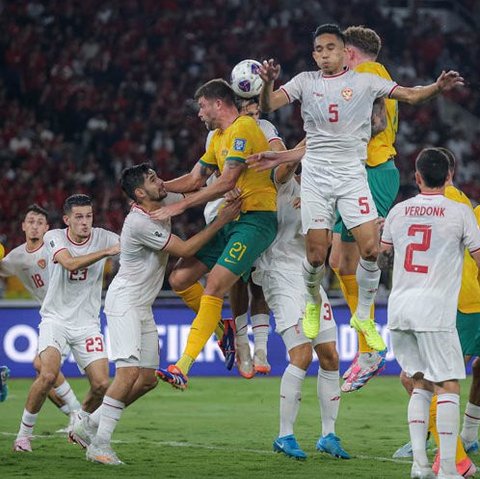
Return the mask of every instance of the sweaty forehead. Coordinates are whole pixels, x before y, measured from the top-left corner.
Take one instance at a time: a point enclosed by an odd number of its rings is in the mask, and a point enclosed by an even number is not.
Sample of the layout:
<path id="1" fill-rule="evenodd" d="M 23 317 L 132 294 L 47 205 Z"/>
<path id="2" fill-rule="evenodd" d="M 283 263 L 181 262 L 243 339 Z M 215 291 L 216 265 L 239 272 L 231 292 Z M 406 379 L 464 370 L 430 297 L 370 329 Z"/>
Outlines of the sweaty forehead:
<path id="1" fill-rule="evenodd" d="M 44 215 L 42 214 L 31 211 L 27 213 L 27 214 L 24 221 L 41 220 L 47 221 Z"/>

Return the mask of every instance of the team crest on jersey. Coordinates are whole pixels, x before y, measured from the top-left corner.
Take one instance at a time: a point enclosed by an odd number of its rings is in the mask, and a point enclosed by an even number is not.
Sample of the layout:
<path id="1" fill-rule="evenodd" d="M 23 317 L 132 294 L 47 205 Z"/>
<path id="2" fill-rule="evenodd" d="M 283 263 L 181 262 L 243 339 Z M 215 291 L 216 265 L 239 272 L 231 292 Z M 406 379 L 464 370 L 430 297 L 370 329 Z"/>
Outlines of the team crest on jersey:
<path id="1" fill-rule="evenodd" d="M 222 156 L 227 156 L 228 154 L 228 149 L 223 149 L 221 153 Z"/>
<path id="2" fill-rule="evenodd" d="M 233 147 L 235 151 L 244 152 L 246 147 L 246 139 L 244 139 L 238 138 L 234 140 L 234 145 Z"/>
<path id="3" fill-rule="evenodd" d="M 47 265 L 46 261 L 45 259 L 42 259 L 38 260 L 37 264 L 41 269 L 45 269 Z"/>
<path id="4" fill-rule="evenodd" d="M 353 94 L 353 92 L 351 88 L 346 87 L 346 88 L 343 89 L 341 93 L 344 100 L 348 101 L 352 98 Z"/>

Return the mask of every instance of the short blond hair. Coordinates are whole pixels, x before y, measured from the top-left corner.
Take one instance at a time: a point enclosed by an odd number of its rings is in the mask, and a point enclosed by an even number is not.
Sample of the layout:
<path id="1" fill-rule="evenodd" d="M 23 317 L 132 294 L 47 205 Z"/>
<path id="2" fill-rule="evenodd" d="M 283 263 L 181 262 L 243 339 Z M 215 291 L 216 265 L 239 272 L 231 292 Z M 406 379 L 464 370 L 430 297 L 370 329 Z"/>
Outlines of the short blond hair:
<path id="1" fill-rule="evenodd" d="M 343 32 L 345 36 L 345 42 L 347 46 L 350 45 L 357 48 L 366 54 L 375 58 L 376 59 L 382 47 L 382 42 L 380 36 L 372 29 L 361 26 L 350 26 Z"/>

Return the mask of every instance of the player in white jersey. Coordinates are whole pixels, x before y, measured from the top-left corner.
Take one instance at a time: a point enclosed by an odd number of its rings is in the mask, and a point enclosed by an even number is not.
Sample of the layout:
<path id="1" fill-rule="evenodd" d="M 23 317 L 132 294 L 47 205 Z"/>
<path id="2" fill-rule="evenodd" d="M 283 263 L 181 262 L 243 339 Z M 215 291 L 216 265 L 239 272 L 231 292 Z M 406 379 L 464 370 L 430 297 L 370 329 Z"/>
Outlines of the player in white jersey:
<path id="1" fill-rule="evenodd" d="M 0 263 L 0 277 L 7 277 L 14 276 L 18 277 L 27 290 L 40 305 L 43 301 L 48 287 L 48 277 L 46 249 L 43 242 L 44 234 L 49 230 L 48 217 L 48 212 L 34 203 L 27 208 L 22 225 L 22 230 L 25 234 L 26 242 L 12 250 Z M 71 387 L 60 371 L 53 388 L 49 392 L 48 397 L 63 413 L 70 417 L 71 424 L 75 416 L 75 412 L 79 409 L 80 405 Z M 38 374 L 40 371 L 40 360 L 38 354 L 34 358 L 33 364 Z M 68 354 L 69 349 L 63 352 L 64 357 Z"/>
<path id="2" fill-rule="evenodd" d="M 444 153 L 434 148 L 422 150 L 417 159 L 415 178 L 420 190 L 420 194 L 395 206 L 387 216 L 382 237 L 382 253 L 394 249 L 393 283 L 388 306 L 388 326 L 391 332 L 393 351 L 403 371 L 413 378 L 414 386 L 408 408 L 408 419 L 414 460 L 411 473 L 413 478 L 432 478 L 436 477 L 429 466 L 425 448 L 429 417 L 429 410 L 433 392 L 438 395 L 436 424 L 439 434 L 440 469 L 437 478 L 462 478 L 457 472 L 455 462 L 456 444 L 459 431 L 459 380 L 465 378 L 465 368 L 462 351 L 456 326 L 457 306 L 465 247 L 480 266 L 480 232 L 474 214 L 468 206 L 444 197 L 445 183 L 449 176 L 449 163 Z"/>
<path id="3" fill-rule="evenodd" d="M 320 287 L 322 298 L 320 333 L 312 340 L 307 338 L 302 331 L 302 317 L 305 305 L 302 272 L 302 262 L 305 251 L 305 239 L 302 232 L 301 217 L 298 201 L 300 196 L 300 185 L 296 178 L 292 177 L 296 164 L 285 165 L 275 169 L 274 178 L 278 192 L 277 201 L 278 231 L 276 239 L 257 261 L 256 269 L 253 273 L 253 280 L 263 288 L 266 301 L 274 313 L 276 324 L 276 332 L 281 335 L 287 349 L 290 361 L 282 377 L 280 392 L 280 428 L 279 435 L 273 444 L 273 450 L 298 459 L 305 459 L 307 456 L 297 443 L 293 429 L 300 405 L 302 387 L 306 372 L 311 363 L 313 349 L 317 355 L 320 363 L 317 379 L 317 396 L 319 401 L 322 421 L 322 435 L 317 442 L 316 449 L 347 460 L 351 456 L 342 448 L 340 440 L 335 434 L 335 425 L 340 403 L 339 370 L 339 360 L 336 348 L 336 325 L 333 315 L 333 311 L 325 291 Z"/>
<path id="4" fill-rule="evenodd" d="M 158 331 L 153 316 L 152 305 L 162 287 L 169 254 L 186 257 L 194 254 L 214 236 L 221 228 L 239 214 L 241 201 L 236 201 L 225 207 L 208 227 L 185 242 L 172 234 L 170 219 L 159 221 L 151 219 L 150 212 L 166 205 L 177 202 L 183 195 L 166 192 L 163 182 L 147 163 L 125 169 L 122 173 L 121 185 L 126 194 L 135 202 L 123 225 L 121 239 L 120 269 L 110 286 L 105 299 L 105 308 L 109 329 L 112 358 L 116 366 L 115 378 L 106 393 L 101 406 L 90 416 L 75 425 L 71 438 L 87 449 L 87 459 L 96 462 L 114 465 L 122 464 L 110 446 L 111 437 L 124 408 L 156 386 L 155 370 L 159 363 Z"/>
<path id="5" fill-rule="evenodd" d="M 38 414 L 49 391 L 55 382 L 60 370 L 62 350 L 69 346 L 81 371 L 85 373 L 89 379 L 90 387 L 79 412 L 80 417 L 87 415 L 98 407 L 108 386 L 108 361 L 100 328 L 99 311 L 100 313 L 103 269 L 106 258 L 118 254 L 119 250 L 118 235 L 101 228 L 92 228 L 93 216 L 91 199 L 85 195 L 78 194 L 68 197 L 64 204 L 64 221 L 67 226 L 65 230 L 51 230 L 45 234 L 44 239 L 47 255 L 49 278 L 49 286 L 40 311 L 42 319 L 39 328 L 39 342 L 38 351 L 41 365 L 39 375 L 30 388 L 17 437 L 14 443 L 14 451 L 31 451 L 30 440 Z"/>
<path id="6" fill-rule="evenodd" d="M 301 191 L 303 231 L 306 235 L 306 258 L 303 264 L 305 284 L 308 293 L 303 326 L 306 337 L 315 338 L 318 333 L 321 301 L 319 287 L 324 274 L 326 257 L 331 241 L 331 231 L 335 221 L 335 211 L 338 210 L 346 226 L 352 233 L 359 248 L 360 258 L 356 273 L 359 290 L 358 305 L 350 324 L 363 333 L 370 348 L 380 351 L 385 350 L 385 343 L 377 331 L 370 310 L 378 287 L 380 272 L 376 262 L 379 249 L 379 234 L 376 222 L 378 214 L 368 186 L 364 164 L 367 157 L 367 144 L 371 135 L 371 120 L 373 103 L 378 98 L 387 97 L 411 103 L 424 101 L 463 82 L 457 72 L 442 73 L 435 83 L 424 87 L 406 88 L 372 74 L 354 72 L 345 67 L 346 55 L 344 35 L 336 25 L 321 25 L 314 33 L 313 57 L 319 67 L 318 71 L 301 73 L 279 89 L 273 92 L 273 85 L 281 68 L 271 60 L 264 62 L 260 71 L 264 84 L 260 97 L 261 111 L 273 111 L 296 100 L 300 101 L 306 136 L 306 148 L 280 153 L 267 152 L 250 158 L 250 163 L 259 166 L 258 170 L 271 168 L 283 161 L 297 160 L 305 154 L 302 161 L 302 186 Z"/>

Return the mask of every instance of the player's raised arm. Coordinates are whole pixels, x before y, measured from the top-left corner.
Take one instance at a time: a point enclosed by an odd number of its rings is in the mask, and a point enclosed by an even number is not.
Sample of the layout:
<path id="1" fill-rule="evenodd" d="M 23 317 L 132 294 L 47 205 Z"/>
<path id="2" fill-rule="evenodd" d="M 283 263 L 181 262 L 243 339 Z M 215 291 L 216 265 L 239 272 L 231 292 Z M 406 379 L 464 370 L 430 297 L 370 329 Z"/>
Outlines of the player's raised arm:
<path id="1" fill-rule="evenodd" d="M 398 86 L 393 89 L 389 96 L 391 98 L 411 104 L 417 104 L 431 99 L 439 94 L 452 89 L 456 87 L 464 85 L 464 78 L 460 76 L 458 72 L 454 71 L 442 72 L 434 83 L 425 86 L 407 87 Z"/>
<path id="2" fill-rule="evenodd" d="M 120 243 L 112 247 L 103 249 L 95 252 L 80 256 L 72 256 L 67 249 L 62 249 L 54 256 L 54 260 L 69 271 L 73 271 L 87 267 L 105 258 L 119 254 L 120 250 Z"/>
<path id="3" fill-rule="evenodd" d="M 168 192 L 185 193 L 199 190 L 203 186 L 205 185 L 206 181 L 216 170 L 213 166 L 205 164 L 199 161 L 195 165 L 193 169 L 188 173 L 172 180 L 164 182 L 165 188 Z"/>
<path id="4" fill-rule="evenodd" d="M 305 153 L 305 146 L 280 152 L 274 151 L 267 151 L 248 156 L 246 160 L 248 167 L 260 172 L 273 168 L 281 164 L 301 160 Z"/>
<path id="5" fill-rule="evenodd" d="M 280 72 L 280 64 L 275 64 L 273 58 L 267 61 L 265 60 L 260 68 L 259 74 L 264 82 L 260 95 L 260 109 L 264 112 L 272 112 L 289 103 L 289 100 L 285 92 L 281 89 L 273 90 L 275 81 L 278 77 Z"/>

